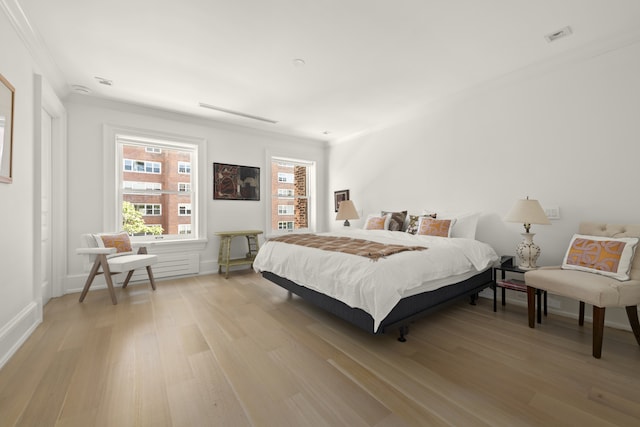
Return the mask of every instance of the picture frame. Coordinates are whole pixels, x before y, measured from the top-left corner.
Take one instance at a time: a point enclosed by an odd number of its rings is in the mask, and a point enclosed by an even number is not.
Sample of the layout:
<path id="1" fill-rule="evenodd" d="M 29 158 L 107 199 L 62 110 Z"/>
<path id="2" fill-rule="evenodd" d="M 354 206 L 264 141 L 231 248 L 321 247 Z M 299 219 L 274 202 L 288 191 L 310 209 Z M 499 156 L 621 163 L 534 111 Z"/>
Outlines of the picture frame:
<path id="1" fill-rule="evenodd" d="M 13 179 L 13 167 L 12 163 L 13 143 L 13 126 L 15 95 L 15 89 L 4 76 L 0 73 L 0 183 L 12 183 Z"/>
<path id="2" fill-rule="evenodd" d="M 338 212 L 340 202 L 347 200 L 349 200 L 350 194 L 349 195 L 349 190 L 339 190 L 341 191 L 336 191 L 334 192 L 334 196 L 335 212 Z"/>
<path id="3" fill-rule="evenodd" d="M 213 163 L 213 200 L 239 200 L 260 201 L 260 167 L 245 166 L 222 163 Z"/>

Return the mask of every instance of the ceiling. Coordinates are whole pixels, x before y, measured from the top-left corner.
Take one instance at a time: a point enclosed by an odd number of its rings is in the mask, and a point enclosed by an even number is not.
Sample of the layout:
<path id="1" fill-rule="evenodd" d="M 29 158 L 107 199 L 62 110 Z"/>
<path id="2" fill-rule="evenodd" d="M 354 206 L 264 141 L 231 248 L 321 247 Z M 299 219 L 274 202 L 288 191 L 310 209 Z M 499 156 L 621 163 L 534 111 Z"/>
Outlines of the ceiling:
<path id="1" fill-rule="evenodd" d="M 0 0 L 17 2 L 60 73 L 65 91 L 78 84 L 89 89 L 92 96 L 128 102 L 287 134 L 322 140 L 341 139 L 400 119 L 440 99 L 531 65 L 552 60 L 560 55 L 627 34 L 636 35 L 640 24 L 640 3 L 636 0 L 207 0 L 160 1 L 156 0 Z M 200 107 L 200 102 L 278 122 L 269 123 Z M 549 44 L 544 36 L 570 25 L 574 34 Z M 111 85 L 100 84 L 98 77 L 112 81 Z"/>

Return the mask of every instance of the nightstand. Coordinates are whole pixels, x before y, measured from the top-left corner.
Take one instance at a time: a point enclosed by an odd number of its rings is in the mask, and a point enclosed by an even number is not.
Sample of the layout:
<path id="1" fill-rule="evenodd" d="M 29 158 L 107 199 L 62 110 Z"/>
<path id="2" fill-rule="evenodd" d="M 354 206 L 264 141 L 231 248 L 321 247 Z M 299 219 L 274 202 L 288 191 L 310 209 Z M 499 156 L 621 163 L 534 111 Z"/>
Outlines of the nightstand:
<path id="1" fill-rule="evenodd" d="M 523 270 L 514 264 L 514 256 L 502 256 L 498 266 L 493 267 L 493 311 L 497 312 L 497 288 L 500 287 L 502 291 L 502 305 L 505 305 L 505 296 L 506 288 L 520 292 L 527 293 L 527 287 L 524 280 L 524 274 L 529 270 Z M 547 291 L 536 289 L 537 300 L 537 322 L 541 324 L 542 312 L 542 308 L 544 305 L 544 315 L 547 316 Z M 506 272 L 516 273 L 523 276 L 521 279 L 512 278 L 506 279 Z M 544 304 L 541 303 L 543 298 Z"/>

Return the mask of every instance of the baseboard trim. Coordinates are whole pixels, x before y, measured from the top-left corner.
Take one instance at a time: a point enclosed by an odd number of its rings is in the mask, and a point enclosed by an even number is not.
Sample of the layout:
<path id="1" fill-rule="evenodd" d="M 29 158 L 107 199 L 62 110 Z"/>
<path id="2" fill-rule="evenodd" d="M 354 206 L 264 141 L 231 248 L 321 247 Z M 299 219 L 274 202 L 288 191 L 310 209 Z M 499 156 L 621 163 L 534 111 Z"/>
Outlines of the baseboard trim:
<path id="1" fill-rule="evenodd" d="M 31 302 L 19 313 L 10 321 L 0 329 L 0 370 L 28 338 L 42 321 L 38 313 L 38 306 L 36 302 Z"/>

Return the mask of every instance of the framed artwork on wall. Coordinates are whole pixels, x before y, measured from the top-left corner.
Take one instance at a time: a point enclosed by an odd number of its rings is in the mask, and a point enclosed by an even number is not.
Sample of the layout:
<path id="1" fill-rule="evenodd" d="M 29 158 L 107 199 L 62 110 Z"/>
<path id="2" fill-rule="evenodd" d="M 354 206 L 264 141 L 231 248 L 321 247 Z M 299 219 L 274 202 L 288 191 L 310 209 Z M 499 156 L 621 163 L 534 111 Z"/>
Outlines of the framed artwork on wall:
<path id="1" fill-rule="evenodd" d="M 12 162 L 13 136 L 13 123 L 14 107 L 15 89 L 0 73 L 0 182 L 7 183 L 11 183 L 13 178 Z"/>
<path id="2" fill-rule="evenodd" d="M 335 212 L 338 212 L 339 205 L 341 201 L 349 200 L 349 190 L 341 190 L 339 191 L 335 191 L 334 194 Z"/>
<path id="3" fill-rule="evenodd" d="M 251 200 L 260 201 L 260 167 L 243 166 L 230 164 L 214 163 L 213 168 L 214 175 L 213 182 L 213 200 Z"/>

